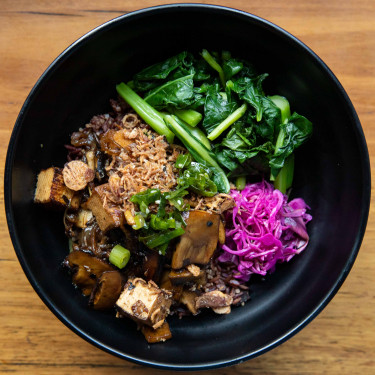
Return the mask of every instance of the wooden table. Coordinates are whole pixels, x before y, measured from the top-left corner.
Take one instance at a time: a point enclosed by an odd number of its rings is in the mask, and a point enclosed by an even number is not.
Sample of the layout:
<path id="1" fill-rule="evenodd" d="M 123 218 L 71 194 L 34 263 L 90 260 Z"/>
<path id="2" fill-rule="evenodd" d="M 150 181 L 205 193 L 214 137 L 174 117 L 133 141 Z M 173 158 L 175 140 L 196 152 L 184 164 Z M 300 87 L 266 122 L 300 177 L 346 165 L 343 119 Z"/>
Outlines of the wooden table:
<path id="1" fill-rule="evenodd" d="M 375 238 L 375 219 L 372 207 L 365 237 L 357 260 L 349 276 L 337 295 L 325 310 L 301 332 L 281 346 L 254 360 L 227 369 L 207 371 L 215 374 L 375 374 L 375 256 L 372 242 Z M 91 29 L 126 12 L 158 4 L 156 0 L 115 0 L 51 1 L 0 0 L 0 162 L 4 165 L 8 141 L 18 113 L 26 97 L 38 78 L 56 56 L 71 43 Z M 30 286 L 17 260 L 9 237 L 4 212 L 2 208 L 0 231 L 0 372 L 13 372 L 21 374 L 69 374 L 78 370 L 93 374 L 154 374 L 163 372 L 135 365 L 105 353 L 87 343 L 69 330 L 47 309 Z M 359 115 L 367 140 L 371 161 L 375 155 L 375 0 L 272 0 L 209 1 L 209 2 L 238 8 L 265 18 L 286 29 L 307 44 L 324 60 L 337 76 L 347 91 Z"/>

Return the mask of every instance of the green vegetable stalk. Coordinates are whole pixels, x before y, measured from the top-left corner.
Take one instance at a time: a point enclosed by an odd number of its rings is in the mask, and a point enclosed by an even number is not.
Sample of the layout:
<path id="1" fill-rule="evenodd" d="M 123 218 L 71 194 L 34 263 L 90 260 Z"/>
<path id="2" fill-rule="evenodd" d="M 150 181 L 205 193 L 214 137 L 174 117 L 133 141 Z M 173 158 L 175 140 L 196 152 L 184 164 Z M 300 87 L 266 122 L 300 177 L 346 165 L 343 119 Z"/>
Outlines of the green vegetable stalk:
<path id="1" fill-rule="evenodd" d="M 270 96 L 269 99 L 280 109 L 281 113 L 281 121 L 282 123 L 286 123 L 289 117 L 291 116 L 290 107 L 288 100 L 284 97 L 277 95 L 273 96 Z"/>
<path id="2" fill-rule="evenodd" d="M 246 185 L 246 176 L 240 176 L 238 177 L 237 177 L 235 185 L 236 185 L 236 189 L 240 191 L 244 189 Z"/>
<path id="3" fill-rule="evenodd" d="M 202 114 L 192 109 L 180 109 L 168 108 L 168 110 L 182 120 L 192 127 L 193 127 L 197 126 L 202 119 Z"/>
<path id="4" fill-rule="evenodd" d="M 286 190 L 292 185 L 294 170 L 294 153 L 286 159 L 283 167 L 279 172 L 277 176 L 275 176 L 271 173 L 270 181 L 275 181 L 274 184 L 275 188 L 279 190 L 285 194 Z M 268 98 L 281 110 L 281 120 L 282 124 L 287 123 L 289 118 L 291 115 L 289 102 L 286 98 L 281 96 L 276 95 Z M 275 154 L 283 146 L 285 138 L 285 130 L 281 128 L 276 141 L 275 150 Z"/>
<path id="5" fill-rule="evenodd" d="M 160 113 L 151 106 L 146 102 L 127 85 L 125 83 L 121 83 L 116 85 L 116 89 L 120 96 L 137 112 L 139 116 L 159 134 L 164 135 L 169 143 L 173 143 L 174 136 L 173 132 L 168 128 L 163 119 Z"/>
<path id="6" fill-rule="evenodd" d="M 292 186 L 294 170 L 294 154 L 291 154 L 285 161 L 283 168 L 281 169 L 276 178 L 274 184 L 275 188 L 281 191 L 281 192 L 285 194 L 286 190 Z"/>
<path id="7" fill-rule="evenodd" d="M 218 137 L 230 126 L 244 115 L 247 109 L 247 105 L 243 104 L 242 106 L 237 109 L 232 113 L 214 129 L 207 137 L 208 139 L 212 141 Z"/>
<path id="8" fill-rule="evenodd" d="M 224 72 L 222 68 L 216 61 L 209 52 L 205 49 L 204 48 L 201 54 L 204 59 L 212 68 L 218 72 L 220 80 L 223 86 L 224 88 L 225 86 L 225 81 L 226 83 Z"/>

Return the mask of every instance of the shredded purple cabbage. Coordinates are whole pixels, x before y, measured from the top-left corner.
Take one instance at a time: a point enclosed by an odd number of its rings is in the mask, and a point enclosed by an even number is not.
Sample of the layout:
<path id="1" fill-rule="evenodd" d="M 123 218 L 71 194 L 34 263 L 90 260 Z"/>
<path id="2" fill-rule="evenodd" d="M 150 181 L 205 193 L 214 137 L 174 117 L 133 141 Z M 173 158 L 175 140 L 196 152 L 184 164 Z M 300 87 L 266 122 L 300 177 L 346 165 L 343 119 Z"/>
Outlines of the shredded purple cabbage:
<path id="1" fill-rule="evenodd" d="M 237 265 L 238 272 L 235 277 L 244 281 L 248 281 L 252 273 L 264 275 L 268 272 L 273 272 L 276 264 L 288 261 L 305 249 L 309 241 L 309 237 L 306 229 L 306 225 L 313 217 L 305 212 L 309 208 L 302 198 L 294 199 L 288 203 L 287 196 L 265 181 L 259 183 L 248 184 L 243 191 L 231 190 L 230 194 L 234 198 L 236 206 L 226 214 L 227 227 L 226 232 L 226 241 L 222 248 L 223 252 L 218 259 L 222 262 L 231 262 Z"/>

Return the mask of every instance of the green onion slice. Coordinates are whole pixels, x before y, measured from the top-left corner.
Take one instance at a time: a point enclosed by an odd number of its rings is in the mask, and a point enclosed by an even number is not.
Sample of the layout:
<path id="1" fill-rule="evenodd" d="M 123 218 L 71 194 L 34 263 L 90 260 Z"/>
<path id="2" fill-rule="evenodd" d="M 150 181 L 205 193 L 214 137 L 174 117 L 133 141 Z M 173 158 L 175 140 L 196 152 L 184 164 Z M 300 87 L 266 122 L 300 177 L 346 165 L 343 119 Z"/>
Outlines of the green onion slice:
<path id="1" fill-rule="evenodd" d="M 114 246 L 109 256 L 109 261 L 114 265 L 120 269 L 123 269 L 127 264 L 130 258 L 130 251 L 126 249 L 122 246 L 121 245 L 117 245 L 115 246 Z"/>

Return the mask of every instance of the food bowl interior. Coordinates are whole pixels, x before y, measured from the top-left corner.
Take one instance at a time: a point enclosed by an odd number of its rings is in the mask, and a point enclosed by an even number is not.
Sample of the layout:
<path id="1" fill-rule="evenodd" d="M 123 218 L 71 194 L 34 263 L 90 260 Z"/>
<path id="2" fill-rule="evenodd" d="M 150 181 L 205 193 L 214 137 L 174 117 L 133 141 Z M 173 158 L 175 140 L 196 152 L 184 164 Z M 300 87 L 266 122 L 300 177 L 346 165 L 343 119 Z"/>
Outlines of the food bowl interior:
<path id="1" fill-rule="evenodd" d="M 91 342 L 113 353 L 138 362 L 165 367 L 202 368 L 234 363 L 258 354 L 283 340 L 312 318 L 326 304 L 343 280 L 350 268 L 363 235 L 368 209 L 369 178 L 367 152 L 358 120 L 346 96 L 331 74 L 315 56 L 297 41 L 279 29 L 255 17 L 215 7 L 195 6 L 174 6 L 138 12 L 113 21 L 93 32 L 67 50 L 41 78 L 21 112 L 10 146 L 6 171 L 6 196 L 9 225 L 16 250 L 26 273 L 37 292 L 60 319 Z M 142 68 L 184 50 L 198 52 L 203 48 L 210 50 L 229 50 L 234 55 L 253 62 L 260 72 L 270 73 L 264 88 L 268 94 L 280 94 L 288 97 L 292 109 L 310 119 L 314 126 L 314 134 L 311 140 L 296 153 L 296 170 L 292 197 L 303 197 L 310 206 L 313 220 L 307 227 L 312 240 L 305 252 L 286 264 L 278 265 L 276 272 L 262 279 L 254 278 L 251 288 L 251 300 L 243 307 L 233 308 L 232 314 L 223 316 L 207 313 L 182 319 L 169 318 L 173 339 L 163 344 L 149 345 L 131 320 L 116 319 L 114 313 L 105 313 L 89 310 L 86 299 L 72 286 L 70 278 L 59 267 L 68 250 L 61 213 L 49 211 L 32 203 L 38 171 L 49 166 L 63 166 L 66 160 L 65 144 L 69 143 L 70 134 L 88 122 L 93 115 L 109 112 L 109 98 L 116 98 L 115 84 L 126 81 Z"/>

